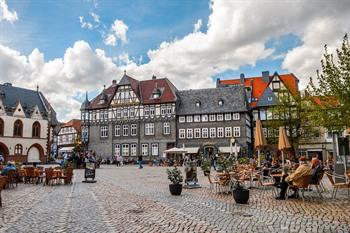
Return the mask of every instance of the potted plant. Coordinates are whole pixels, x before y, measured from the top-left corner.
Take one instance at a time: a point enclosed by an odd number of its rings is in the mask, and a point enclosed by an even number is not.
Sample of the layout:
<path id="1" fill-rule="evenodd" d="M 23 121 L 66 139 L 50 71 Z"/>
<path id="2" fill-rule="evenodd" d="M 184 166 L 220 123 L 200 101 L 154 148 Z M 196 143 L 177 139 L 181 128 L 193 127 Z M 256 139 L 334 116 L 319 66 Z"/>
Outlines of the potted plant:
<path id="1" fill-rule="evenodd" d="M 183 177 L 180 170 L 176 167 L 173 169 L 167 169 L 167 172 L 168 178 L 172 183 L 173 184 L 169 184 L 169 189 L 171 194 L 174 195 L 180 195 L 182 191 L 182 187 Z"/>
<path id="2" fill-rule="evenodd" d="M 232 192 L 233 197 L 236 203 L 241 204 L 247 204 L 249 200 L 249 190 L 245 188 L 241 182 L 237 180 L 236 180 L 233 185 Z"/>
<path id="3" fill-rule="evenodd" d="M 202 165 L 201 163 L 201 168 L 204 173 L 205 177 L 206 176 L 210 175 L 211 164 L 210 160 L 203 160 Z"/>

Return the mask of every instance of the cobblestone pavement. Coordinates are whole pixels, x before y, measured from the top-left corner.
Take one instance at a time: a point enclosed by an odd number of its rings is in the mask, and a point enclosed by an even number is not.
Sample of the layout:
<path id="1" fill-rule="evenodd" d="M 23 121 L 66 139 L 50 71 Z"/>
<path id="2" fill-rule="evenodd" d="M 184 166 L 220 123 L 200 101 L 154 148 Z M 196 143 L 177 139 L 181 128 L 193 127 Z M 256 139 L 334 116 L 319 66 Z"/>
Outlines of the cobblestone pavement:
<path id="1" fill-rule="evenodd" d="M 41 186 L 43 185 L 21 184 L 16 188 L 2 191 L 3 206 L 0 210 L 0 232 L 350 232 L 350 201 L 345 192 L 341 192 L 336 200 L 331 199 L 329 192 L 324 194 L 324 199 L 320 199 L 315 191 L 307 192 L 305 202 L 298 200 L 278 201 L 274 199 L 271 190 L 250 189 L 250 201 L 248 205 L 235 204 L 231 195 L 223 194 L 217 194 L 209 188 L 207 178 L 199 171 L 199 180 L 202 189 L 184 189 L 181 196 L 170 196 L 165 168 L 157 167 L 145 167 L 141 170 L 134 166 L 117 167 L 111 166 L 104 166 L 96 171 L 97 183 L 91 184 L 82 183 L 83 175 L 83 170 L 74 170 L 74 185 Z"/>

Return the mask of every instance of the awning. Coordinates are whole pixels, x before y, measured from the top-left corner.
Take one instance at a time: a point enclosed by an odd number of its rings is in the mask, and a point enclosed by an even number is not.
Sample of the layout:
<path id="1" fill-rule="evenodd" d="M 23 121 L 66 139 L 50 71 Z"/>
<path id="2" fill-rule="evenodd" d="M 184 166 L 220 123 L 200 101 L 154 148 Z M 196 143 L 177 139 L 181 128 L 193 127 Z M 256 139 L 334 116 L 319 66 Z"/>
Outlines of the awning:
<path id="1" fill-rule="evenodd" d="M 178 154 L 187 153 L 187 150 L 181 148 L 177 148 L 175 147 L 164 151 L 165 153 L 169 153 Z"/>
<path id="2" fill-rule="evenodd" d="M 227 153 L 231 153 L 231 147 L 219 147 L 220 152 Z M 234 147 L 233 145 L 232 149 L 232 153 L 235 153 L 235 148 L 237 148 L 237 153 L 241 152 L 240 151 L 240 147 L 238 146 Z"/>
<path id="3" fill-rule="evenodd" d="M 74 148 L 75 147 L 63 147 L 58 150 L 60 152 L 72 152 Z"/>
<path id="4" fill-rule="evenodd" d="M 197 154 L 199 149 L 199 147 L 186 147 L 185 150 L 186 150 L 188 154 Z"/>

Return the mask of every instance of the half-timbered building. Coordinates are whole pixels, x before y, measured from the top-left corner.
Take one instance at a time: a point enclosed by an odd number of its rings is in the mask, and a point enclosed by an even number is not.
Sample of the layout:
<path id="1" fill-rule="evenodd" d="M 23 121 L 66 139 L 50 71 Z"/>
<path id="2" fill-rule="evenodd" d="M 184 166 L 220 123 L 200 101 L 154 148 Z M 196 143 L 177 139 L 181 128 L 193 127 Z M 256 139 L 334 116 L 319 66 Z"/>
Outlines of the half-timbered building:
<path id="1" fill-rule="evenodd" d="M 81 107 L 82 131 L 82 141 L 87 145 L 86 149 L 96 151 L 97 154 L 105 158 L 120 155 L 125 158 L 134 159 L 141 154 L 146 159 L 158 158 L 164 150 L 174 147 L 176 140 L 175 114 L 176 94 L 176 88 L 167 78 L 157 79 L 154 75 L 151 80 L 139 81 L 125 74 L 119 82 L 113 81 L 111 86 L 103 90 L 100 94 L 90 101 L 86 99 Z"/>

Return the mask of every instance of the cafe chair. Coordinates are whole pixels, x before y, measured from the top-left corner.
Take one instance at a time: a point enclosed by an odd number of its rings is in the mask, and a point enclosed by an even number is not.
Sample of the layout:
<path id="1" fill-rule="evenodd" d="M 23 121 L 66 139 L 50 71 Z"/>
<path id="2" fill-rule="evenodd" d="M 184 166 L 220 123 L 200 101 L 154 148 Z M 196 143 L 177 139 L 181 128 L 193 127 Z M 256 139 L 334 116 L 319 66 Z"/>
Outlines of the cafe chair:
<path id="1" fill-rule="evenodd" d="M 333 188 L 332 197 L 332 198 L 336 198 L 337 193 L 338 189 L 348 189 L 348 197 L 350 197 L 350 182 L 346 177 L 336 174 L 332 174 L 327 172 L 326 174 Z M 335 182 L 335 178 L 340 179 L 346 181 L 344 182 Z"/>
<path id="2" fill-rule="evenodd" d="M 302 194 L 301 197 L 304 202 L 305 195 L 304 197 L 304 193 L 306 189 L 307 190 L 309 186 L 312 176 L 313 175 L 307 175 L 302 177 L 303 179 L 302 183 L 301 184 L 297 186 L 298 185 L 289 185 L 286 194 L 286 199 L 288 198 L 288 194 L 291 189 L 293 190 L 297 190 L 297 194 L 299 197 L 299 192 L 300 190 Z"/>
<path id="3" fill-rule="evenodd" d="M 7 177 L 5 176 L 0 176 L 0 207 L 2 207 L 2 202 L 1 191 L 5 188 L 7 181 Z"/>

